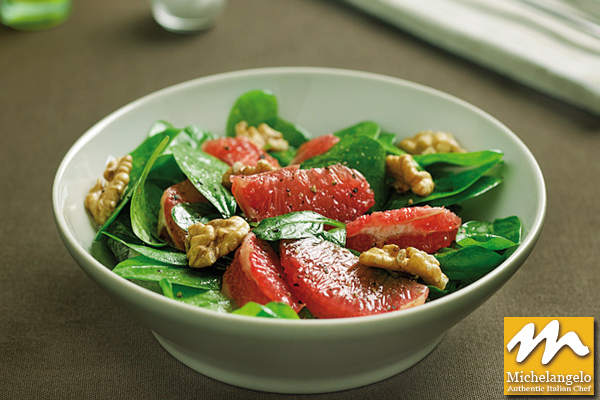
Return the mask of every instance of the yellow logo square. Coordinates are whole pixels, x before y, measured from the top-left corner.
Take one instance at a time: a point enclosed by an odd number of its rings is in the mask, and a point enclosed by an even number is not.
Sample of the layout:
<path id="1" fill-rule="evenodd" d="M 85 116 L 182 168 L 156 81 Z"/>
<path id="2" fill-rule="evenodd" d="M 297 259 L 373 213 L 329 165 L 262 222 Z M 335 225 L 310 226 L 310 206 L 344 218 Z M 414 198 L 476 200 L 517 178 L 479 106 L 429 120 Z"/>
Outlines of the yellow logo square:
<path id="1" fill-rule="evenodd" d="M 594 317 L 504 317 L 504 395 L 594 395 Z"/>

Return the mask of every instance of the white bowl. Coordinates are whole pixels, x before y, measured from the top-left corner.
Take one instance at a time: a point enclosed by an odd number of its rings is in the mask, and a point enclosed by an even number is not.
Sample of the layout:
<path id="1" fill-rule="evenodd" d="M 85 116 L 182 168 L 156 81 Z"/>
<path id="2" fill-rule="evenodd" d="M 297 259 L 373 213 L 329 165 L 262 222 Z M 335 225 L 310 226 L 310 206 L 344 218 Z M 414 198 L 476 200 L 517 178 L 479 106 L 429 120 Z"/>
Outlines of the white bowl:
<path id="1" fill-rule="evenodd" d="M 220 74 L 183 83 L 154 93 L 125 106 L 97 123 L 78 140 L 67 153 L 57 172 L 53 188 L 53 204 L 56 223 L 65 245 L 84 271 L 120 304 L 149 327 L 161 345 L 177 359 L 202 374 L 233 385 L 264 391 L 292 393 L 328 392 L 358 387 L 390 377 L 417 363 L 436 347 L 446 332 L 489 298 L 516 272 L 531 252 L 540 234 L 546 208 L 546 196 L 543 176 L 535 159 L 518 137 L 498 121 L 475 107 L 444 93 L 399 79 L 356 71 L 316 68 L 270 68 Z M 268 89 L 274 92 L 280 103 L 280 116 L 301 125 L 316 135 L 338 130 L 362 120 L 375 120 L 386 130 L 405 137 L 426 129 L 452 131 L 469 150 L 499 149 L 505 152 L 505 182 L 492 193 L 469 201 L 467 217 L 487 220 L 518 215 L 524 224 L 524 239 L 517 251 L 491 273 L 462 290 L 415 308 L 375 316 L 330 320 L 279 320 L 218 313 L 184 304 L 142 288 L 116 275 L 109 268 L 115 261 L 104 246 L 93 243 L 95 231 L 83 206 L 84 197 L 104 168 L 108 155 L 120 156 L 134 149 L 142 140 L 153 122 L 161 118 L 179 126 L 194 124 L 216 132 L 224 132 L 228 114 L 237 96 L 254 89 Z"/>

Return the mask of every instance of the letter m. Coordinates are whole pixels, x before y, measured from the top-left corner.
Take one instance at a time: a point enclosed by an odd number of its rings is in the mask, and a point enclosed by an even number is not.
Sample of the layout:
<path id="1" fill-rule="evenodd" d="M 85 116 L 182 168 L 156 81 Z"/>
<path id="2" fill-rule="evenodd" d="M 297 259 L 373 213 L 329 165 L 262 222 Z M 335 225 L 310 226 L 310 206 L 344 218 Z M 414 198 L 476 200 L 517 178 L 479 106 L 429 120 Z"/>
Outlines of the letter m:
<path id="1" fill-rule="evenodd" d="M 506 346 L 510 353 L 519 342 L 520 346 L 516 359 L 517 362 L 521 362 L 526 359 L 533 350 L 545 339 L 546 343 L 542 359 L 542 364 L 546 364 L 551 361 L 558 351 L 565 345 L 570 347 L 578 356 L 586 356 L 589 352 L 588 347 L 583 345 L 578 335 L 572 331 L 566 334 L 558 340 L 559 331 L 560 325 L 558 320 L 552 320 L 534 339 L 535 329 L 535 325 L 532 323 L 525 325 L 511 340 Z"/>

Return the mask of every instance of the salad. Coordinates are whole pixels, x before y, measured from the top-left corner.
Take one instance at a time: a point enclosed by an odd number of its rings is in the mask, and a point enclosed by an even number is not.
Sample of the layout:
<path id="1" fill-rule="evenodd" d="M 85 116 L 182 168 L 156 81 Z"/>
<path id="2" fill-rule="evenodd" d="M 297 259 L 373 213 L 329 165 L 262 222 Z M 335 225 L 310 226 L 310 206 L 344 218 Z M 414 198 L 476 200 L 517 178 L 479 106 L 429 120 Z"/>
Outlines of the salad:
<path id="1" fill-rule="evenodd" d="M 500 150 L 466 151 L 450 133 L 425 131 L 397 143 L 397 136 L 374 121 L 363 121 L 317 137 L 279 115 L 277 97 L 267 90 L 255 90 L 242 94 L 233 105 L 225 126 L 225 137 L 196 126 L 178 128 L 163 120 L 152 125 L 145 140 L 132 152 L 109 162 L 102 178 L 90 190 L 84 203 L 98 230 L 95 240 L 105 241 L 117 260 L 112 272 L 172 299 L 219 312 L 278 318 L 340 318 L 391 312 L 413 307 L 460 290 L 495 269 L 521 244 L 522 225 L 517 215 L 489 221 L 463 221 L 460 217 L 464 200 L 487 194 L 502 183 L 503 154 Z"/>

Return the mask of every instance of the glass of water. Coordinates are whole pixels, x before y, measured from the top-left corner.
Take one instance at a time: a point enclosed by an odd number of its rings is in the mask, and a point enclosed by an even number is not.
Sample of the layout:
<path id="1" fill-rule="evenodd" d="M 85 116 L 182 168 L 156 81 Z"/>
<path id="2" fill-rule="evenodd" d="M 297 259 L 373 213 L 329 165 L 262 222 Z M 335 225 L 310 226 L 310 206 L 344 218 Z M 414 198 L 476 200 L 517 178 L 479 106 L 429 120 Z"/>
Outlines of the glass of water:
<path id="1" fill-rule="evenodd" d="M 214 24 L 226 5 L 226 0 L 150 0 L 154 19 L 166 30 L 178 33 L 192 33 L 210 29 Z"/>
<path id="2" fill-rule="evenodd" d="M 0 22 L 5 25 L 16 29 L 29 31 L 47 29 L 58 25 L 66 21 L 72 10 L 72 0 L 0 0 Z"/>

